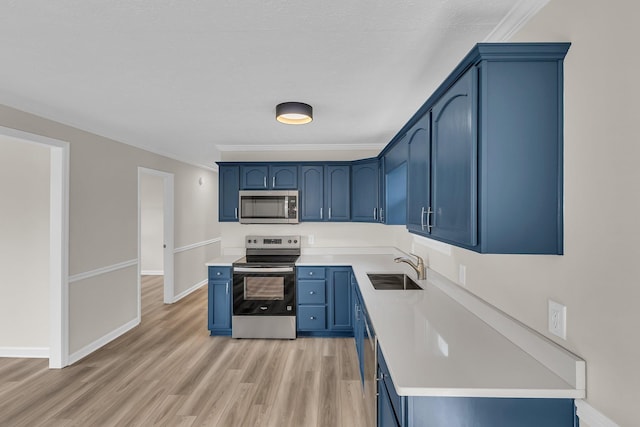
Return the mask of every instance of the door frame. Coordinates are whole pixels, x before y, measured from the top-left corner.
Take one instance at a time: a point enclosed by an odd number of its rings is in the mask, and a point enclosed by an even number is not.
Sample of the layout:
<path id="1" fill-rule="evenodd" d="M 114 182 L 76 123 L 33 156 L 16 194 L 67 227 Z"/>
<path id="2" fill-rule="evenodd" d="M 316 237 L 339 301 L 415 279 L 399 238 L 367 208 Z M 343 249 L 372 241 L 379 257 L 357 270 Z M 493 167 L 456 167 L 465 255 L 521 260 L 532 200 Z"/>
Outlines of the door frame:
<path id="1" fill-rule="evenodd" d="M 0 135 L 6 136 L 22 140 L 26 143 L 34 143 L 48 147 L 50 151 L 50 173 L 49 248 L 49 369 L 59 369 L 69 365 L 69 291 L 68 287 L 69 265 L 69 160 L 70 146 L 69 142 L 43 136 L 6 127 L 0 125 Z"/>
<path id="2" fill-rule="evenodd" d="M 163 300 L 165 304 L 170 304 L 174 302 L 174 204 L 174 174 L 154 169 L 138 166 L 138 283 L 137 298 L 138 320 L 141 320 L 141 201 L 142 197 L 141 190 L 141 178 L 143 174 L 152 175 L 162 178 L 163 186 L 163 224 L 164 244 L 163 261 L 164 281 Z"/>

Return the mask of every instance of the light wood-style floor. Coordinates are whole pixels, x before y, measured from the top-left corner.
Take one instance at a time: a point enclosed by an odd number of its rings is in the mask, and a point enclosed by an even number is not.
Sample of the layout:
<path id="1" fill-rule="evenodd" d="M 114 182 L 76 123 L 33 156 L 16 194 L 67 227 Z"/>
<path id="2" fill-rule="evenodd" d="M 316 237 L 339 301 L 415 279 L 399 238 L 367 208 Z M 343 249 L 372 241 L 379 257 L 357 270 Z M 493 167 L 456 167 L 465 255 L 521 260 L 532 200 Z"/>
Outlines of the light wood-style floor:
<path id="1" fill-rule="evenodd" d="M 352 339 L 299 338 L 295 340 L 234 340 L 228 337 L 209 337 L 206 323 L 206 286 L 175 304 L 162 304 L 162 277 L 144 276 L 142 284 L 143 317 L 141 325 L 77 363 L 61 370 L 48 370 L 48 361 L 41 359 L 0 359 L 0 426 L 142 426 L 153 425 L 176 426 L 346 426 L 364 426 L 364 406 L 354 343 Z"/>

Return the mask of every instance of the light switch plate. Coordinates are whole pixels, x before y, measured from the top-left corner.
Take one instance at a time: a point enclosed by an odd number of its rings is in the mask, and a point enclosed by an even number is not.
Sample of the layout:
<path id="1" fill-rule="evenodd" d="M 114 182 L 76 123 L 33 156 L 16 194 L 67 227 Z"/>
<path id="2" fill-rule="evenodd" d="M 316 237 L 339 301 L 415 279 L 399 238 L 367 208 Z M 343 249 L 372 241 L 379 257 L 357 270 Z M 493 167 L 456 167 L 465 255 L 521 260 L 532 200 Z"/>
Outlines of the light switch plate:
<path id="1" fill-rule="evenodd" d="M 548 300 L 548 327 L 550 332 L 555 335 L 565 340 L 566 340 L 566 306 L 551 300 Z"/>

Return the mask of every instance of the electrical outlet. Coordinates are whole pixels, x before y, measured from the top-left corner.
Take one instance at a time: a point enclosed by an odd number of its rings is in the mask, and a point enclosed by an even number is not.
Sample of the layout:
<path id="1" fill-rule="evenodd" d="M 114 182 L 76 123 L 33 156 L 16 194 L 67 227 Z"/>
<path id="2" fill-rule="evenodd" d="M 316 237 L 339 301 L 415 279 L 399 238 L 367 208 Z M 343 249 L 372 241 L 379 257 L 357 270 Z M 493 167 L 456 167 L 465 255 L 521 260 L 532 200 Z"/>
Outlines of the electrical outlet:
<path id="1" fill-rule="evenodd" d="M 466 287 L 466 266 L 461 264 L 459 266 L 459 284 Z"/>
<path id="2" fill-rule="evenodd" d="M 550 332 L 555 335 L 565 340 L 566 340 L 566 306 L 551 300 L 548 300 L 548 327 Z"/>
<path id="3" fill-rule="evenodd" d="M 315 243 L 315 236 L 313 235 L 308 235 L 308 243 L 311 245 Z"/>

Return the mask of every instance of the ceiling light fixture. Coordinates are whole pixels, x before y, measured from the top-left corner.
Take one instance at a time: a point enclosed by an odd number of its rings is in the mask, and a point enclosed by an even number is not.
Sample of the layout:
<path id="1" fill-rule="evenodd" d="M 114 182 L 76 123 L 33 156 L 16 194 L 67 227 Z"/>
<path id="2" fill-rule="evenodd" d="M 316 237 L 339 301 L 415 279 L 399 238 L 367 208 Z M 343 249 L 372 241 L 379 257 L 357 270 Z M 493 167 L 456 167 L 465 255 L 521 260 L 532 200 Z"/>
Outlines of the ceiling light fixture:
<path id="1" fill-rule="evenodd" d="M 284 102 L 286 103 L 281 103 L 276 106 L 276 118 L 279 122 L 287 124 L 305 124 L 311 122 L 313 119 L 312 107 L 306 103 L 296 102 Z"/>

